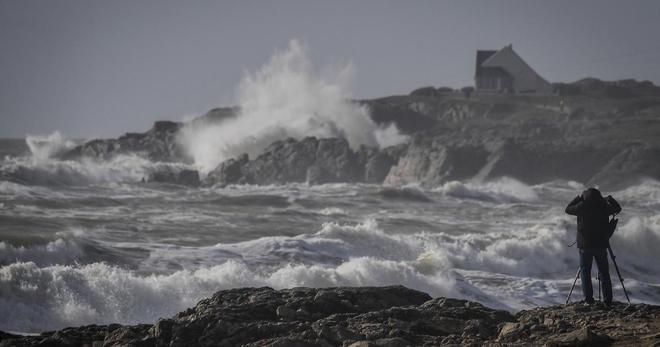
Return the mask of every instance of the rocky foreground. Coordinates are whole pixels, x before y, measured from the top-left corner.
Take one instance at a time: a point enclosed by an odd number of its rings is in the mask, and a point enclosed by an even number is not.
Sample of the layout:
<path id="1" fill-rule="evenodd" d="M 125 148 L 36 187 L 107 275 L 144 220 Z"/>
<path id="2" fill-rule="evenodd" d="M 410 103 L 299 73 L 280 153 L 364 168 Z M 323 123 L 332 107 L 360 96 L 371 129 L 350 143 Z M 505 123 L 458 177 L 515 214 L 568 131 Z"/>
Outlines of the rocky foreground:
<path id="1" fill-rule="evenodd" d="M 0 346 L 354 346 L 426 346 L 447 345 L 480 346 L 523 346 L 536 345 L 559 346 L 660 346 L 660 307 L 644 304 L 626 305 L 618 302 L 611 308 L 578 304 L 538 308 L 513 314 L 488 308 L 478 303 L 450 298 L 432 298 L 427 294 L 400 286 L 387 287 L 331 288 L 295 288 L 276 291 L 270 288 L 246 288 L 221 291 L 171 318 L 161 319 L 153 325 L 147 324 L 124 326 L 118 324 L 85 326 L 25 337 L 0 332 Z"/>

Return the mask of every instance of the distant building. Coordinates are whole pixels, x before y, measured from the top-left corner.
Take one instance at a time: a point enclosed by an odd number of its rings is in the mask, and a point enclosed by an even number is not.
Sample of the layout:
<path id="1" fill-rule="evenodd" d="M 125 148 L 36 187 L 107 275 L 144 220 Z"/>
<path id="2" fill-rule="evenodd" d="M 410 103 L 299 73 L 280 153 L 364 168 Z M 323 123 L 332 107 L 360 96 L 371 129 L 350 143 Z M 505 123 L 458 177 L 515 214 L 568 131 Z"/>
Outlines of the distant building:
<path id="1" fill-rule="evenodd" d="M 505 92 L 528 93 L 551 93 L 553 89 L 552 85 L 537 73 L 512 49 L 512 45 L 509 45 L 498 51 L 492 50 L 478 50 L 476 57 L 475 82 L 475 89 L 478 91 L 492 91 Z"/>

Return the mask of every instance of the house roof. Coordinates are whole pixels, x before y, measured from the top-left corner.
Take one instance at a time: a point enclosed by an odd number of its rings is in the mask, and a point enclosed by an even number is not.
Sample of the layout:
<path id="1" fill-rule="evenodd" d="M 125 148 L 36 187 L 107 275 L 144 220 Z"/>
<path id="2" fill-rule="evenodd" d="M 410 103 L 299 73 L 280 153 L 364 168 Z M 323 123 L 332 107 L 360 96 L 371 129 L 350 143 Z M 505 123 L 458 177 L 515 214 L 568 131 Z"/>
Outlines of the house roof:
<path id="1" fill-rule="evenodd" d="M 531 70 L 534 71 L 529 64 L 512 49 L 512 45 L 508 45 L 493 54 L 489 55 L 487 59 L 481 62 L 483 67 L 487 67 L 490 65 L 488 64 L 493 64 L 492 62 L 497 59 L 498 56 L 507 54 L 511 54 L 521 63 Z"/>
<path id="2" fill-rule="evenodd" d="M 511 74 L 503 68 L 499 67 L 484 67 L 482 66 L 476 77 L 501 77 L 512 78 Z"/>
<path id="3" fill-rule="evenodd" d="M 478 50 L 477 52 L 476 61 L 475 76 L 481 76 L 483 67 L 482 66 L 483 62 L 485 61 L 497 52 L 496 50 Z"/>
<path id="4" fill-rule="evenodd" d="M 498 60 L 498 56 L 505 56 L 509 54 L 515 58 L 520 63 L 525 66 L 527 70 L 534 74 L 541 80 L 545 83 L 550 84 L 542 77 L 519 55 L 513 50 L 512 45 L 508 45 L 494 53 L 489 55 L 486 59 L 481 62 L 481 69 L 489 67 L 499 67 L 494 62 Z"/>

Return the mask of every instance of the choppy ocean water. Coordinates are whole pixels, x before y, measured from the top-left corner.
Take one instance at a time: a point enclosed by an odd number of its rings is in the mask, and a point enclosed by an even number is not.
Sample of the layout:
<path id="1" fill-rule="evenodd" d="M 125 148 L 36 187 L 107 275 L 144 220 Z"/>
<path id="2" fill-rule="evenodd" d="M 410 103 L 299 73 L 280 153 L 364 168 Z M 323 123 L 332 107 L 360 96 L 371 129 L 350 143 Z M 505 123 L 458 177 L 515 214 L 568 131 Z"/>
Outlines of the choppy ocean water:
<path id="1" fill-rule="evenodd" d="M 168 164 L 154 163 L 135 157 L 120 157 L 109 162 L 64 162 L 30 154 L 21 141 L 1 140 L 0 145 L 0 313 L 0 330 L 35 332 L 85 324 L 153 322 L 160 317 L 173 315 L 220 289 L 250 286 L 292 287 L 299 286 L 355 286 L 400 284 L 438 296 L 450 296 L 479 301 L 489 306 L 513 311 L 539 305 L 563 303 L 578 266 L 576 247 L 567 247 L 575 239 L 575 219 L 563 213 L 566 204 L 585 187 L 576 182 L 556 181 L 530 186 L 509 178 L 484 183 L 450 182 L 432 189 L 353 184 L 262 186 L 240 186 L 195 188 L 140 182 L 149 171 Z M 612 193 L 624 208 L 612 245 L 632 300 L 660 304 L 660 252 L 660 182 L 648 181 Z M 612 268 L 615 299 L 625 300 Z"/>

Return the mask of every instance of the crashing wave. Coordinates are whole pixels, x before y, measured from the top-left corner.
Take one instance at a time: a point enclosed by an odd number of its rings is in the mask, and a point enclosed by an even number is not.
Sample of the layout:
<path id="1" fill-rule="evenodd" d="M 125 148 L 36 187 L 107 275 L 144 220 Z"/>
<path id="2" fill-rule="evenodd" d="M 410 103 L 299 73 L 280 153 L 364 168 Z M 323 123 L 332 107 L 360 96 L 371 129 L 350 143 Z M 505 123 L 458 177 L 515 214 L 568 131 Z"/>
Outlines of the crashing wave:
<path id="1" fill-rule="evenodd" d="M 0 309 L 4 312 L 16 312 L 10 317 L 0 317 L 0 330 L 40 331 L 74 325 L 117 322 L 126 323 L 152 322 L 161 317 L 171 315 L 220 289 L 250 286 L 270 286 L 276 288 L 299 286 L 352 286 L 401 284 L 427 292 L 434 296 L 449 296 L 477 300 L 493 307 L 516 309 L 563 302 L 577 267 L 577 249 L 566 247 L 575 238 L 575 223 L 572 217 L 563 214 L 563 206 L 550 207 L 546 212 L 537 202 L 512 206 L 511 201 L 535 201 L 528 188 L 535 192 L 557 189 L 557 197 L 572 196 L 572 190 L 582 187 L 570 182 L 555 182 L 534 187 L 502 188 L 464 184 L 479 192 L 492 194 L 482 208 L 474 211 L 487 217 L 461 223 L 473 223 L 471 232 L 464 232 L 460 225 L 447 222 L 440 230 L 397 233 L 383 227 L 373 218 L 360 223 L 339 221 L 351 220 L 352 209 L 342 206 L 343 214 L 329 214 L 334 221 L 325 223 L 317 231 L 293 236 L 272 236 L 234 243 L 221 243 L 211 246 L 184 246 L 164 242 L 108 244 L 92 241 L 90 235 L 72 233 L 47 243 L 18 246 L 5 242 L 0 245 Z M 658 302 L 656 265 L 660 258 L 653 246 L 660 243 L 660 214 L 654 213 L 658 201 L 648 201 L 659 183 L 652 181 L 612 194 L 646 212 L 637 217 L 624 214 L 611 243 L 633 301 Z M 203 198 L 224 194 L 236 196 L 264 194 L 306 198 L 360 192 L 368 194 L 379 188 L 372 186 L 333 185 L 310 187 L 291 185 L 262 187 L 248 186 L 203 189 Z M 116 252 L 120 248 L 141 249 L 145 255 L 131 264 L 133 271 L 113 258 L 108 265 L 100 254 Z M 455 207 L 474 206 L 472 195 L 451 195 L 446 191 L 429 192 L 420 190 L 440 205 L 456 202 Z M 505 217 L 529 208 L 540 209 L 539 213 L 491 223 L 486 220 L 491 213 Z M 22 185 L 6 184 L 5 189 L 22 191 Z M 268 206 L 274 209 L 291 208 L 289 204 Z M 249 204 L 259 207 L 258 200 L 248 198 Z M 615 282 L 615 297 L 621 294 Z M 504 203 L 491 204 L 495 197 Z M 172 216 L 192 218 L 190 214 Z M 430 204 L 419 205 L 423 208 L 435 206 Z M 143 193 L 131 191 L 132 197 Z M 320 211 L 315 204 L 310 211 Z M 442 195 L 453 196 L 442 201 Z"/>
<path id="2" fill-rule="evenodd" d="M 136 155 L 120 155 L 106 161 L 99 161 L 91 159 L 82 159 L 78 161 L 70 160 L 24 158 L 13 158 L 4 162 L 0 169 L 0 178 L 17 183 L 30 185 L 53 186 L 70 186 L 94 184 L 104 182 L 138 182 L 148 179 L 150 175 L 155 172 L 173 170 L 177 171 L 189 169 L 189 165 L 178 163 L 153 162 Z"/>
<path id="3" fill-rule="evenodd" d="M 72 141 L 65 139 L 60 132 L 56 131 L 47 136 L 37 135 L 26 135 L 26 142 L 34 158 L 42 160 L 57 157 L 57 156 L 74 147 L 75 143 Z"/>
<path id="4" fill-rule="evenodd" d="M 334 74 L 320 74 L 316 72 L 308 56 L 306 48 L 297 40 L 292 40 L 286 50 L 275 52 L 270 61 L 256 72 L 246 74 L 238 87 L 239 114 L 218 124 L 211 122 L 190 122 L 181 131 L 180 140 L 203 175 L 210 172 L 221 162 L 247 152 L 253 159 L 273 142 L 289 138 L 300 139 L 310 136 L 321 138 L 336 137 L 345 138 L 354 150 L 362 146 L 394 145 L 408 139 L 399 134 L 395 126 L 383 128 L 372 121 L 366 106 L 350 101 L 349 85 L 353 72 L 353 65 L 347 64 L 336 70 Z"/>
<path id="5" fill-rule="evenodd" d="M 433 190 L 439 192 L 451 197 L 472 199 L 502 203 L 536 202 L 539 198 L 533 188 L 515 179 L 506 177 L 483 183 L 466 183 L 458 181 L 453 181 L 445 183 L 440 187 Z"/>

